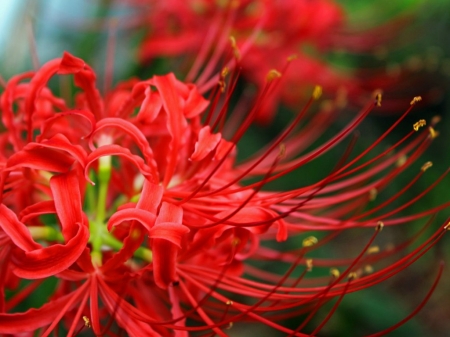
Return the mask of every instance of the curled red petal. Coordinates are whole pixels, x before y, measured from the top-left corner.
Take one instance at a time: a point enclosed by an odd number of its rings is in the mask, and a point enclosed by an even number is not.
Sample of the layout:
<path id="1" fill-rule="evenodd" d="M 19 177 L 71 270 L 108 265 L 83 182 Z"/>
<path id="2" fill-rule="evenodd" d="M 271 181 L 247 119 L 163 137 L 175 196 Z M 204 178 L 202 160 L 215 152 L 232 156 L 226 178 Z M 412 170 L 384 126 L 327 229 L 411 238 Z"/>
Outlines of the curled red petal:
<path id="1" fill-rule="evenodd" d="M 128 209 L 123 209 L 113 214 L 109 220 L 107 226 L 109 230 L 123 222 L 128 221 L 135 220 L 139 222 L 146 228 L 149 230 L 152 228 L 155 222 L 156 216 L 148 211 L 135 208 L 126 208 Z"/>
<path id="2" fill-rule="evenodd" d="M 101 157 L 106 156 L 113 156 L 115 155 L 123 157 L 129 160 L 134 163 L 144 177 L 148 179 L 153 182 L 157 182 L 159 180 L 155 176 L 152 169 L 147 165 L 141 157 L 134 155 L 127 149 L 123 147 L 114 144 L 110 144 L 98 148 L 88 155 L 87 162 L 85 169 L 85 179 L 90 182 L 89 175 L 89 168 L 92 163 Z"/>
<path id="3" fill-rule="evenodd" d="M 67 52 L 64 52 L 57 73 L 61 75 L 72 74 L 77 73 L 84 69 L 85 65 L 86 65 L 84 61 L 82 59 L 78 58 Z"/>
<path id="4" fill-rule="evenodd" d="M 53 276 L 69 268 L 80 256 L 86 247 L 89 237 L 89 232 L 88 227 L 82 224 L 78 224 L 78 231 L 75 236 L 64 245 L 58 244 L 48 247 L 29 251 L 25 251 L 18 249 L 14 249 L 11 260 L 14 266 L 13 272 L 19 277 L 29 279 L 35 279 Z"/>
<path id="5" fill-rule="evenodd" d="M 198 161 L 203 159 L 212 151 L 216 148 L 219 143 L 221 139 L 221 133 L 212 134 L 209 126 L 205 126 L 199 131 L 198 140 L 195 145 L 194 153 L 191 155 L 190 159 L 194 161 Z"/>
<path id="6" fill-rule="evenodd" d="M 3 204 L 0 204 L 0 226 L 3 230 L 8 236 L 14 244 L 21 249 L 27 251 L 31 251 L 35 249 L 40 249 L 42 246 L 35 242 L 32 237 L 27 227 L 23 223 L 18 220 L 17 215 Z"/>

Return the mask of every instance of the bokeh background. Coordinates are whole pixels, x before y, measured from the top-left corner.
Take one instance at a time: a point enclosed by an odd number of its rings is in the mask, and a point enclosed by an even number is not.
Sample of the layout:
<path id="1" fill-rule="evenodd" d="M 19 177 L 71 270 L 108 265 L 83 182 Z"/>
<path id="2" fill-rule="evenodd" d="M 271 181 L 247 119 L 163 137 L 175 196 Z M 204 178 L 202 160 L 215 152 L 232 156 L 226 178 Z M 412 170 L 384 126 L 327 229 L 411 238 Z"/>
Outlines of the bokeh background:
<path id="1" fill-rule="evenodd" d="M 355 31 L 375 30 L 373 38 L 379 38 L 380 42 L 376 48 L 349 53 L 344 47 L 336 49 L 324 56 L 336 66 L 356 74 L 361 70 L 361 80 L 368 74 L 393 74 L 399 78 L 398 83 L 384 92 L 384 100 L 404 98 L 404 110 L 375 112 L 359 127 L 360 135 L 355 151 L 362 150 L 388 128 L 409 105 L 409 100 L 414 96 L 427 94 L 431 99 L 418 106 L 381 146 L 387 146 L 410 130 L 413 123 L 422 118 L 429 120 L 434 115 L 442 116 L 442 121 L 437 125 L 440 135 L 423 157 L 407 173 L 395 180 L 379 198 L 386 197 L 406 184 L 427 160 L 435 164 L 408 193 L 416 194 L 431 184 L 450 164 L 450 45 L 448 41 L 450 30 L 450 3 L 445 0 L 385 0 L 365 1 L 339 0 L 345 10 L 350 30 Z M 149 77 L 153 74 L 166 72 L 173 63 L 168 64 L 162 59 L 145 66 L 139 65 L 136 47 L 143 38 L 145 29 L 136 28 L 131 18 L 140 14 L 118 1 L 57 0 L 0 1 L 0 75 L 6 81 L 12 76 L 60 55 L 66 50 L 86 60 L 98 73 L 99 87 L 103 86 L 106 65 L 114 54 L 114 70 L 113 83 L 136 75 L 141 78 Z M 389 336 L 448 336 L 450 329 L 450 239 L 447 235 L 432 251 L 403 273 L 373 288 L 359 293 L 347 295 L 334 316 L 321 332 L 320 336 L 359 336 L 380 330 L 394 324 L 413 311 L 425 295 L 434 280 L 440 260 L 448 264 L 439 285 L 425 308 L 406 324 Z M 283 111 L 270 127 L 255 126 L 248 134 L 239 149 L 241 158 L 249 155 L 276 134 L 289 120 L 289 109 L 282 107 Z M 320 168 L 339 159 L 346 147 L 342 147 L 304 168 L 298 176 L 280 180 L 274 188 L 292 187 L 293 182 L 301 186 L 306 176 L 313 180 L 320 177 Z M 354 253 L 362 234 L 354 231 L 317 253 L 325 256 L 336 256 Z M 448 178 L 405 214 L 418 212 L 450 200 Z M 386 238 L 407 238 L 424 225 L 424 220 L 390 231 Z M 335 134 L 357 110 L 360 103 L 351 104 L 324 137 Z M 49 292 L 43 287 L 16 310 L 39 306 L 46 301 Z M 251 327 L 237 325 L 229 334 L 233 336 L 248 336 L 257 334 Z M 428 233 L 443 223 L 450 214 L 447 210 L 437 215 Z M 113 53 L 107 49 L 112 28 L 116 42 Z M 311 324 L 315 327 L 326 315 L 326 307 Z M 51 290 L 56 280 L 49 280 L 45 285 Z M 300 317 L 286 323 L 294 326 L 298 325 Z M 261 331 L 260 336 L 269 335 L 268 331 Z M 104 18 L 116 18 L 112 22 Z M 378 30 L 374 27 L 385 27 Z"/>

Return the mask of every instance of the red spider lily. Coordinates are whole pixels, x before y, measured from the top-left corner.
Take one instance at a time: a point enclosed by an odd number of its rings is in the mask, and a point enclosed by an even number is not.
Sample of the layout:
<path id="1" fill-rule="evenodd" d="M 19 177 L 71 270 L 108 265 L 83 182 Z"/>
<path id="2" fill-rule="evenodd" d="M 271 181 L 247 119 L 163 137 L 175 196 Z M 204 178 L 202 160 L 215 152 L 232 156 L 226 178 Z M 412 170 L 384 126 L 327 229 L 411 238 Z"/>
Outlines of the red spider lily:
<path id="1" fill-rule="evenodd" d="M 335 89 L 339 87 L 351 87 L 352 83 L 347 76 L 339 72 L 313 51 L 305 52 L 307 48 L 323 52 L 330 49 L 335 29 L 343 25 L 344 19 L 343 11 L 339 5 L 332 1 L 325 0 L 315 1 L 227 1 L 223 3 L 215 1 L 173 1 L 169 4 L 156 1 L 132 1 L 133 5 L 148 13 L 147 18 L 140 23 L 149 29 L 140 49 L 141 59 L 145 62 L 159 56 L 168 56 L 191 55 L 191 60 L 195 60 L 187 76 L 188 81 L 195 81 L 201 92 L 209 87 L 207 81 L 228 44 L 229 35 L 235 38 L 237 57 L 241 58 L 242 75 L 260 88 L 264 87 L 266 73 L 271 69 L 283 69 L 286 58 L 296 55 L 290 65 L 290 71 L 286 73 L 279 89 L 274 90 L 264 106 L 259 109 L 257 119 L 261 122 L 267 123 L 271 121 L 276 110 L 275 107 L 281 95 L 284 102 L 295 104 L 305 99 L 305 90 L 318 83 L 326 89 Z"/>
<path id="2" fill-rule="evenodd" d="M 301 168 L 334 148 L 351 134 L 373 108 L 380 104 L 381 96 L 372 101 L 337 134 L 310 151 L 310 146 L 323 132 L 333 115 L 334 103 L 325 105 L 313 114 L 307 113 L 322 91 L 317 87 L 308 103 L 280 135 L 253 157 L 236 163 L 236 147 L 266 102 L 266 98 L 276 86 L 278 73 L 271 72 L 258 100 L 239 123 L 226 117 L 236 77 L 226 80 L 224 71 L 209 101 L 202 97 L 195 85 L 182 83 L 172 74 L 122 83 L 103 99 L 95 86 L 95 72 L 80 59 L 66 53 L 62 58 L 50 61 L 34 73 L 27 73 L 11 78 L 1 97 L 3 129 L 0 221 L 1 291 L 16 289 L 16 295 L 1 301 L 0 332 L 7 334 L 37 332 L 46 337 L 61 324 L 72 337 L 85 327 L 92 329 L 96 335 L 116 335 L 123 329 L 131 336 L 184 336 L 208 333 L 225 337 L 233 322 L 249 321 L 259 322 L 292 336 L 316 335 L 328 321 L 345 295 L 375 285 L 405 269 L 429 250 L 443 235 L 448 226 L 443 226 L 421 243 L 421 232 L 393 248 L 379 251 L 373 245 L 382 228 L 406 223 L 431 215 L 449 206 L 448 202 L 417 214 L 401 216 L 399 212 L 412 205 L 443 179 L 447 172 L 426 190 L 395 208 L 387 207 L 406 192 L 431 165 L 426 163 L 415 178 L 396 194 L 375 206 L 370 206 L 375 194 L 381 191 L 423 153 L 436 135 L 433 120 L 428 130 L 420 120 L 408 134 L 392 146 L 367 160 L 363 160 L 405 116 L 420 98 L 414 98 L 405 114 L 373 144 L 351 159 L 354 138 L 340 161 L 317 181 L 305 181 L 301 187 L 279 192 L 265 189 L 266 184 Z M 315 251 L 351 229 L 373 232 L 354 257 L 329 259 L 313 258 Z M 47 278 L 57 278 L 56 286 L 45 305 L 19 313 L 10 311 Z M 48 88 L 48 81 L 56 74 L 61 76 L 72 75 L 79 92 L 72 107 Z M 335 299 L 335 304 L 323 320 L 310 331 L 305 332 L 305 327 L 324 304 Z M 285 318 L 305 315 L 296 329 L 280 324 Z M 391 331 L 409 319 L 429 298 L 442 272 L 442 267 L 432 288 L 417 310 L 396 325 L 380 333 Z M 312 267 L 331 269 L 331 277 L 312 275 Z M 281 264 L 278 272 L 264 270 L 268 262 Z M 31 280 L 24 288 L 18 285 L 24 280 Z M 311 234 L 322 233 L 320 240 Z"/>

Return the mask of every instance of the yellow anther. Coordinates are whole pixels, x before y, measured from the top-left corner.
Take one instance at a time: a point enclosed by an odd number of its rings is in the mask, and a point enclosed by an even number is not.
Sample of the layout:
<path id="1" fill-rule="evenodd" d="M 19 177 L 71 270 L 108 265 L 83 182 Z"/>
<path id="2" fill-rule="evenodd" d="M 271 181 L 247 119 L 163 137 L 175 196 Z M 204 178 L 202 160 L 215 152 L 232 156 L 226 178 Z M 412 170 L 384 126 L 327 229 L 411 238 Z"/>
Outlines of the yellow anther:
<path id="1" fill-rule="evenodd" d="M 318 100 L 321 96 L 323 91 L 322 87 L 318 85 L 317 84 L 314 88 L 312 96 L 314 100 Z"/>
<path id="2" fill-rule="evenodd" d="M 230 306 L 233 305 L 233 301 L 230 300 L 226 302 L 226 305 Z"/>
<path id="3" fill-rule="evenodd" d="M 232 47 L 234 55 L 237 60 L 239 60 L 241 59 L 241 55 L 239 49 L 237 45 L 236 40 L 233 36 L 230 36 L 231 47 Z"/>
<path id="4" fill-rule="evenodd" d="M 236 246 L 240 244 L 241 240 L 239 238 L 235 237 L 234 239 L 233 237 L 231 244 L 233 245 L 231 246 Z"/>
<path id="5" fill-rule="evenodd" d="M 420 127 L 422 127 L 426 125 L 426 121 L 423 119 L 420 120 L 413 125 L 413 127 L 414 131 L 418 131 Z"/>
<path id="6" fill-rule="evenodd" d="M 376 199 L 378 192 L 376 188 L 372 188 L 369 192 L 369 199 L 370 201 L 374 201 Z"/>
<path id="7" fill-rule="evenodd" d="M 221 76 L 222 78 L 226 77 L 229 73 L 229 69 L 228 67 L 224 67 L 221 72 Z"/>
<path id="8" fill-rule="evenodd" d="M 358 277 L 356 272 L 351 272 L 350 274 L 349 272 L 348 279 L 351 280 L 349 281 L 354 280 Z"/>
<path id="9" fill-rule="evenodd" d="M 415 97 L 411 100 L 410 105 L 413 105 L 422 100 L 422 97 L 421 96 L 417 96 Z"/>
<path id="10" fill-rule="evenodd" d="M 384 227 L 384 223 L 382 221 L 378 221 L 376 228 L 376 231 L 381 232 Z"/>
<path id="11" fill-rule="evenodd" d="M 433 166 L 431 165 L 433 165 L 431 161 L 430 161 L 426 162 L 426 163 L 422 165 L 421 170 L 424 172 L 431 167 Z"/>
<path id="12" fill-rule="evenodd" d="M 233 326 L 233 322 L 229 322 L 228 327 L 227 325 L 226 329 L 231 329 Z"/>
<path id="13" fill-rule="evenodd" d="M 339 278 L 340 274 L 339 270 L 337 268 L 334 268 L 330 269 L 330 274 L 335 278 Z"/>
<path id="14" fill-rule="evenodd" d="M 439 132 L 437 132 L 434 128 L 430 126 L 429 129 L 429 131 L 431 139 L 435 139 L 439 134 Z"/>
<path id="15" fill-rule="evenodd" d="M 274 69 L 271 69 L 268 73 L 266 77 L 266 81 L 268 82 L 273 81 L 273 80 L 281 77 L 281 73 L 278 71 Z"/>
<path id="16" fill-rule="evenodd" d="M 444 226 L 444 230 L 449 231 L 450 231 L 450 222 L 448 223 Z"/>
<path id="17" fill-rule="evenodd" d="M 296 54 L 292 54 L 294 55 L 290 55 L 287 59 L 288 62 L 290 62 L 298 58 L 298 55 Z"/>
<path id="18" fill-rule="evenodd" d="M 309 247 L 313 246 L 318 243 L 318 239 L 317 238 L 313 236 L 310 236 L 306 238 L 302 241 L 302 246 L 305 247 Z"/>
<path id="19" fill-rule="evenodd" d="M 378 253 L 380 251 L 379 246 L 372 246 L 367 249 L 367 254 L 371 254 Z"/>
<path id="20" fill-rule="evenodd" d="M 368 274 L 372 273 L 374 270 L 372 266 L 370 265 L 366 265 L 364 268 L 364 272 Z"/>
<path id="21" fill-rule="evenodd" d="M 380 92 L 376 93 L 375 98 L 375 100 L 376 106 L 381 107 L 382 98 L 382 94 L 383 93 Z"/>
<path id="22" fill-rule="evenodd" d="M 306 262 L 306 269 L 308 272 L 312 271 L 313 265 L 313 259 L 307 259 Z"/>
<path id="23" fill-rule="evenodd" d="M 406 162 L 408 158 L 406 155 L 402 155 L 401 158 L 400 156 L 396 162 L 396 166 L 399 167 L 403 166 Z"/>
<path id="24" fill-rule="evenodd" d="M 87 316 L 83 316 L 82 318 L 86 327 L 91 328 L 91 325 L 90 320 Z"/>

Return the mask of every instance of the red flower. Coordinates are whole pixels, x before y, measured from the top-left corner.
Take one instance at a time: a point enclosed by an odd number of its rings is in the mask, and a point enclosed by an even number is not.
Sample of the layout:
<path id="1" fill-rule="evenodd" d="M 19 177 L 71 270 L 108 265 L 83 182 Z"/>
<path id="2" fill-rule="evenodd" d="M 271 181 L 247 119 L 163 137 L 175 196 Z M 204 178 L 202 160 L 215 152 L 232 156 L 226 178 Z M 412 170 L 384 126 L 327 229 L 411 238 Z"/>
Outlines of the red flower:
<path id="1" fill-rule="evenodd" d="M 375 148 L 392 128 L 370 147 L 349 161 L 349 152 L 315 183 L 299 175 L 305 182 L 302 187 L 281 191 L 265 190 L 265 185 L 311 162 L 343 141 L 381 100 L 372 101 L 339 133 L 313 150 L 304 152 L 321 134 L 331 119 L 334 102 L 309 115 L 308 110 L 322 91 L 317 87 L 307 105 L 278 137 L 253 157 L 236 163 L 236 147 L 266 102 L 278 79 L 271 73 L 259 99 L 239 123 L 224 119 L 236 77 L 226 82 L 224 71 L 210 101 L 201 96 L 195 85 L 182 83 L 172 74 L 157 76 L 145 81 L 127 81 L 102 98 L 95 86 L 95 73 L 81 60 L 65 52 L 62 59 L 51 60 L 35 73 L 20 75 L 11 79 L 1 97 L 3 128 L 0 220 L 1 266 L 0 290 L 17 288 L 17 281 L 28 279 L 31 283 L 1 305 L 0 333 L 15 334 L 43 329 L 46 336 L 61 323 L 73 337 L 83 327 L 91 327 L 96 335 L 124 330 L 131 336 L 185 336 L 189 333 L 209 331 L 226 337 L 224 329 L 241 320 L 257 321 L 291 335 L 304 336 L 304 327 L 324 303 L 337 298 L 335 306 L 311 334 L 316 335 L 334 312 L 345 294 L 372 286 L 400 272 L 429 250 L 443 236 L 445 226 L 393 263 L 391 259 L 419 239 L 420 234 L 391 249 L 378 252 L 372 244 L 384 226 L 398 225 L 430 215 L 449 206 L 448 202 L 418 214 L 400 217 L 399 212 L 414 203 L 444 178 L 445 174 L 424 192 L 394 209 L 385 208 L 406 191 L 431 165 L 426 164 L 414 180 L 392 197 L 366 210 L 374 196 L 417 159 L 436 135 L 432 125 L 424 130 L 425 121 L 418 122 L 412 131 L 396 144 L 365 162 L 360 160 Z M 375 232 L 352 258 L 312 259 L 314 251 L 344 231 L 374 227 Z M 42 307 L 19 313 L 9 311 L 48 277 L 56 277 L 57 283 L 48 301 Z M 47 83 L 56 74 L 63 76 L 72 74 L 79 92 L 72 107 L 48 88 Z M 281 320 L 309 312 L 309 316 L 295 329 L 281 326 Z M 331 269 L 332 277 L 307 277 L 314 265 Z M 278 263 L 287 270 L 279 273 L 265 270 L 266 263 Z M 287 238 L 296 246 L 290 250 L 285 247 Z M 317 240 L 312 231 L 326 234 Z M 300 121 L 306 124 L 301 131 L 296 130 Z"/>

